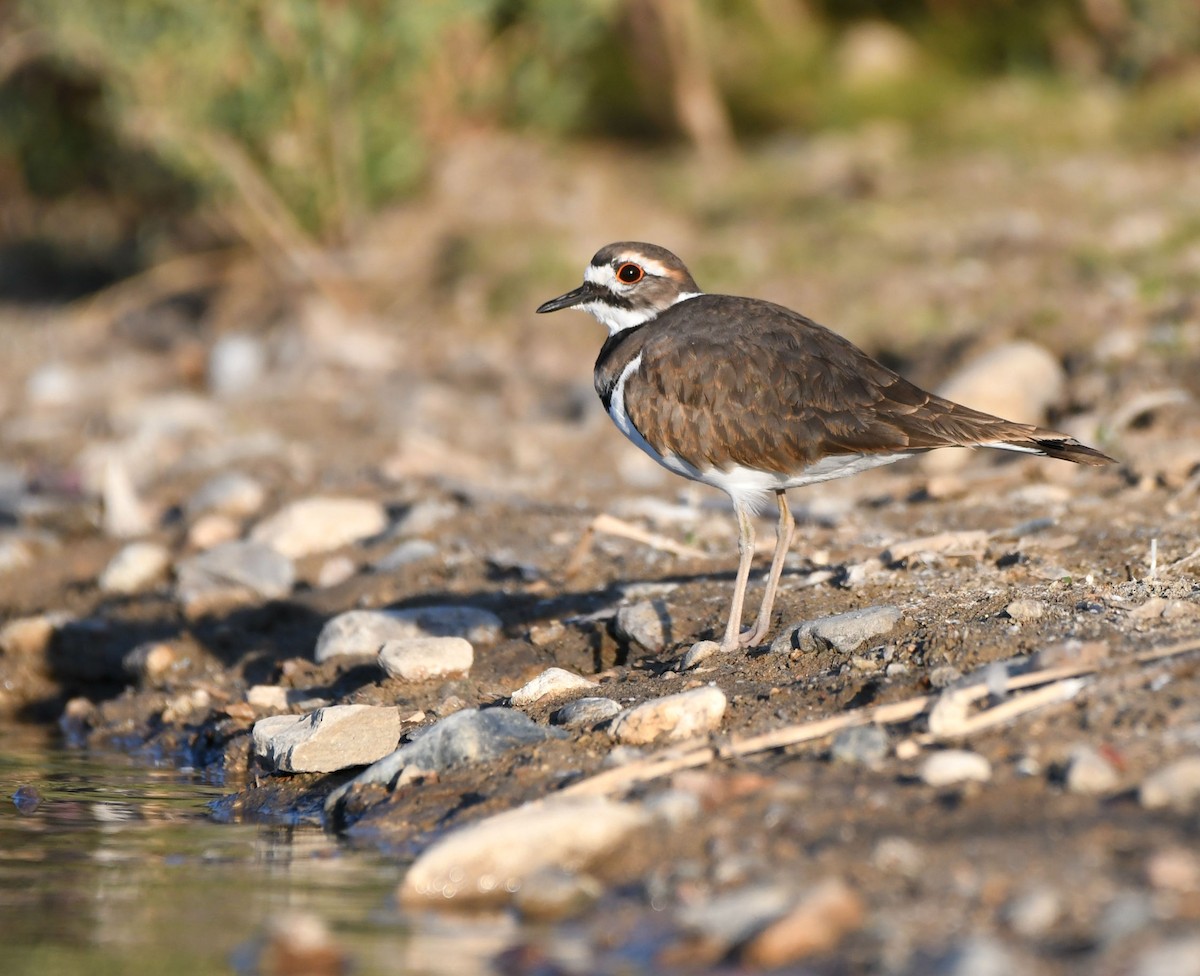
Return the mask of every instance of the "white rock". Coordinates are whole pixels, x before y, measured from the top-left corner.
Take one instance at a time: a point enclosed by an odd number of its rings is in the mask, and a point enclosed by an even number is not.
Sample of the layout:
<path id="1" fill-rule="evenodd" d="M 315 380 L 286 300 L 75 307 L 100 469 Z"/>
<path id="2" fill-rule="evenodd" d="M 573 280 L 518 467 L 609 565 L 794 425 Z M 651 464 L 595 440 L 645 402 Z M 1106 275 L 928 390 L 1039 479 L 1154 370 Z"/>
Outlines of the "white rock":
<path id="1" fill-rule="evenodd" d="M 1013 620 L 1020 622 L 1034 621 L 1042 618 L 1046 612 L 1046 607 L 1043 601 L 1027 598 L 1022 598 L 1010 602 L 1005 609 L 1006 614 Z"/>
<path id="2" fill-rule="evenodd" d="M 106 535 L 117 538 L 128 538 L 146 534 L 152 529 L 155 519 L 153 510 L 139 497 L 126 463 L 116 457 L 115 452 L 105 462 L 102 489 L 103 513 L 103 525 Z"/>
<path id="3" fill-rule="evenodd" d="M 352 498 L 312 497 L 293 502 L 254 527 L 250 539 L 265 544 L 292 558 L 296 558 L 328 551 L 381 533 L 387 527 L 387 515 L 383 506 L 376 501 Z"/>
<path id="4" fill-rule="evenodd" d="M 651 817 L 639 806 L 598 798 L 555 798 L 536 801 L 459 829 L 440 839 L 416 859 L 401 885 L 401 899 L 408 904 L 445 904 L 449 898 L 463 904 L 508 899 L 533 873 L 550 868 L 572 871 L 584 870 L 616 849 L 633 833 L 649 824 Z"/>
<path id="5" fill-rule="evenodd" d="M 316 580 L 316 586 L 323 589 L 338 586 L 353 577 L 357 571 L 357 567 L 355 563 L 350 557 L 344 555 L 331 557 L 324 562 L 318 572 Z"/>
<path id="6" fill-rule="evenodd" d="M 236 540 L 241 532 L 238 522 L 229 516 L 218 513 L 210 513 L 198 517 L 188 529 L 188 544 L 198 550 L 207 550 L 222 544 Z"/>
<path id="7" fill-rule="evenodd" d="M 983 755 L 967 750 L 949 749 L 931 753 L 921 765 L 920 776 L 923 781 L 931 786 L 942 787 L 970 781 L 983 782 L 990 780 L 992 772 L 990 763 Z"/>
<path id="8" fill-rule="evenodd" d="M 247 334 L 229 333 L 218 338 L 211 348 L 208 365 L 208 385 L 216 395 L 226 395 L 244 392 L 258 383 L 265 369 L 266 355 L 262 342 L 256 338 Z"/>
<path id="9" fill-rule="evenodd" d="M 253 727 L 254 752 L 272 769 L 285 772 L 330 772 L 350 767 L 368 765 L 393 752 L 397 748 L 400 732 L 400 715 L 395 707 L 360 705 L 332 705 L 301 716 L 275 716 L 259 720 Z"/>
<path id="10" fill-rule="evenodd" d="M 1147 777 L 1141 784 L 1139 798 L 1142 806 L 1151 809 L 1171 808 L 1184 812 L 1200 808 L 1200 756 L 1189 756 L 1173 762 Z"/>
<path id="11" fill-rule="evenodd" d="M 125 546 L 114 555 L 101 574 L 98 582 L 101 590 L 108 593 L 129 594 L 142 590 L 162 578 L 170 564 L 170 555 L 167 549 L 160 544 L 147 542 L 135 542 Z"/>
<path id="12" fill-rule="evenodd" d="M 1073 750 L 1067 765 L 1065 775 L 1065 785 L 1070 792 L 1084 794 L 1101 794 L 1111 792 L 1119 786 L 1120 778 L 1114 766 L 1097 751 L 1089 746 L 1080 746 Z"/>
<path id="13" fill-rule="evenodd" d="M 592 689 L 597 686 L 596 682 L 561 668 L 553 667 L 544 671 L 511 694 L 511 703 L 513 707 L 524 708 L 548 698 L 554 698 Z"/>
<path id="14" fill-rule="evenodd" d="M 237 517 L 250 517 L 262 509 L 266 495 L 263 486 L 255 479 L 241 472 L 229 471 L 216 476 L 206 482 L 190 496 L 185 505 L 185 512 L 191 518 L 210 513 L 216 513 Z"/>
<path id="15" fill-rule="evenodd" d="M 719 727 L 727 705 L 726 695 L 716 686 L 706 686 L 648 701 L 631 709 L 614 720 L 611 733 L 620 742 L 633 745 L 650 743 L 661 737 L 670 740 L 682 740 L 701 735 Z"/>
<path id="16" fill-rule="evenodd" d="M 458 677 L 468 673 L 473 663 L 474 651 L 470 642 L 460 637 L 420 637 L 385 641 L 379 653 L 379 664 L 390 677 L 405 681 L 416 682 L 441 678 Z"/>
<path id="17" fill-rule="evenodd" d="M 492 644 L 499 637 L 501 622 L 495 615 L 485 610 L 466 606 L 433 606 L 402 610 L 353 610 L 334 616 L 323 626 L 315 650 L 315 661 L 320 662 L 339 655 L 361 655 L 375 657 L 386 641 L 430 637 L 458 636 L 466 639 L 474 646 Z"/>

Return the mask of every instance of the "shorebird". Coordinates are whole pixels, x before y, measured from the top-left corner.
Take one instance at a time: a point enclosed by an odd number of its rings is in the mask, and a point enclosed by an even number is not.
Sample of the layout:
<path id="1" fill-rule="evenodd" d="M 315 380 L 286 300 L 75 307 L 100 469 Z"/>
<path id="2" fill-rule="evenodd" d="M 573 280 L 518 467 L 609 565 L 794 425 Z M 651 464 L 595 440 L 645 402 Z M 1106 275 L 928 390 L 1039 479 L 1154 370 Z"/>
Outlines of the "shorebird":
<path id="1" fill-rule="evenodd" d="M 674 474 L 721 489 L 730 497 L 737 520 L 739 558 L 731 606 L 720 651 L 756 646 L 768 635 L 777 588 L 795 526 L 785 495 L 788 489 L 847 476 L 942 447 L 985 447 L 1052 457 L 1089 465 L 1111 464 L 1113 459 L 1064 433 L 983 413 L 920 389 L 836 333 L 783 306 L 757 299 L 703 293 L 679 257 L 653 243 L 621 242 L 605 246 L 592 257 L 580 286 L 539 306 L 538 314 L 574 307 L 588 312 L 609 330 L 594 367 L 594 387 L 613 422 L 634 444 Z M 778 508 L 776 543 L 760 608 L 753 626 L 743 632 L 740 624 L 754 549 L 753 515 L 773 492 Z"/>

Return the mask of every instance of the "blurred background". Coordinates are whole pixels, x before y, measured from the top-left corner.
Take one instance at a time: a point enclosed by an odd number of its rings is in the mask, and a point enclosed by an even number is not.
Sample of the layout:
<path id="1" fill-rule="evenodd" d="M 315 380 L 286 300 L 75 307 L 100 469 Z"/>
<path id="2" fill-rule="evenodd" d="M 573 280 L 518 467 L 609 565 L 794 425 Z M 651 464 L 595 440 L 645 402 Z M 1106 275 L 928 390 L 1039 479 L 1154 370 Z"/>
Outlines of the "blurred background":
<path id="1" fill-rule="evenodd" d="M 709 288 L 821 270 L 819 261 L 846 222 L 879 217 L 860 202 L 937 189 L 946 158 L 998 159 L 1025 169 L 1080 153 L 1173 154 L 1195 161 L 1200 144 L 1200 7 L 1189 0 L 623 0 L 452 0 L 431 4 L 384 0 L 231 0 L 220 4 L 167 0 L 15 0 L 0 10 L 0 302 L 64 303 L 109 291 L 108 324 L 132 328 L 138 313 L 166 300 L 173 328 L 207 329 L 267 322 L 315 294 L 343 310 L 409 317 L 429 313 L 474 318 L 514 315 L 569 284 L 592 252 L 613 237 L 658 238 L 681 253 Z M 1165 228 L 1158 241 L 1167 249 L 1196 240 L 1193 223 Z M 1072 257 L 1089 271 L 1103 271 L 1105 243 L 1099 240 Z M 907 310 L 911 328 L 938 326 L 936 309 Z M 928 247 L 928 227 L 909 230 L 908 249 Z M 1115 210 L 1125 202 L 1116 186 L 1094 204 Z M 877 315 L 864 315 L 858 328 L 878 328 Z"/>

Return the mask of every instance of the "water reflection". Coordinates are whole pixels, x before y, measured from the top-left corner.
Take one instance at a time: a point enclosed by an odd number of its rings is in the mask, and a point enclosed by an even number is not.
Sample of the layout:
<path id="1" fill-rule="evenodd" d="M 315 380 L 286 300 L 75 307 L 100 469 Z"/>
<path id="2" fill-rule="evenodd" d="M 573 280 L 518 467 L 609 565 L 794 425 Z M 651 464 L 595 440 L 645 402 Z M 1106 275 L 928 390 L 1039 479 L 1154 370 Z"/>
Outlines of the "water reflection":
<path id="1" fill-rule="evenodd" d="M 465 973 L 486 971 L 486 960 L 506 947 L 514 936 L 511 924 L 475 919 L 466 933 L 454 922 L 413 925 L 400 917 L 392 898 L 401 870 L 395 861 L 369 851 L 350 851 L 316 827 L 214 823 L 206 805 L 224 792 L 220 787 L 174 769 L 148 768 L 143 759 L 62 749 L 46 732 L 0 728 L 0 940 L 3 945 L 3 971 L 12 976 L 171 972 L 175 976 L 230 972 L 235 961 L 243 969 L 271 919 L 307 912 L 326 922 L 357 973 Z"/>

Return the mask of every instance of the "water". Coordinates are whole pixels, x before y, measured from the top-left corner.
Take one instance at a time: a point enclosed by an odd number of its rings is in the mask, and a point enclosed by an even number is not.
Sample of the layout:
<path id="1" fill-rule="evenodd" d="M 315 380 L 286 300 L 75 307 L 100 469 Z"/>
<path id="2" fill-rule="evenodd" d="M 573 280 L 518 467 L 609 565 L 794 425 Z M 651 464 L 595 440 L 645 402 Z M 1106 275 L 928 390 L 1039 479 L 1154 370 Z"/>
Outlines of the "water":
<path id="1" fill-rule="evenodd" d="M 512 926 L 499 919 L 403 918 L 392 900 L 403 866 L 382 853 L 350 849 L 315 826 L 216 823 L 209 815 L 208 803 L 224 794 L 222 788 L 186 771 L 148 767 L 146 759 L 65 749 L 49 733 L 0 727 L 0 971 L 9 976 L 98 976 L 169 972 L 174 976 L 255 971 L 269 920 L 294 912 L 313 913 L 327 924 L 355 973 L 428 974 L 485 972 L 488 960 L 514 940 Z"/>

